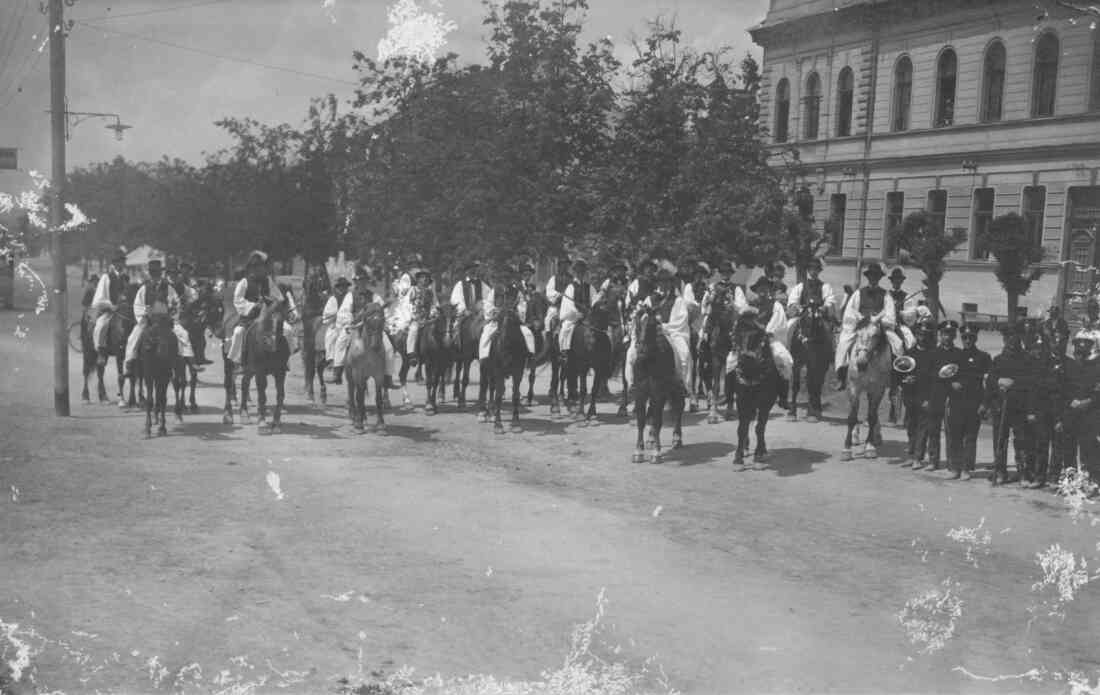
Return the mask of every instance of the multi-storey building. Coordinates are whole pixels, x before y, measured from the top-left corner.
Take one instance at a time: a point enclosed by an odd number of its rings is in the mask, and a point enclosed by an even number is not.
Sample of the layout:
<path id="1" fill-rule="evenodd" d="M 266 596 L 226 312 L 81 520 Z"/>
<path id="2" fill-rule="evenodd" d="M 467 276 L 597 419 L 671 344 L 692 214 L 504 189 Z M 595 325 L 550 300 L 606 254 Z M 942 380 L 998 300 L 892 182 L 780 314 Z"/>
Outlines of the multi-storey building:
<path id="1" fill-rule="evenodd" d="M 832 235 L 832 257 L 827 272 L 834 283 L 855 283 L 860 262 L 897 262 L 886 231 L 911 212 L 924 208 L 940 218 L 946 230 L 965 229 L 967 239 L 950 258 L 941 301 L 953 318 L 965 303 L 978 304 L 978 311 L 1005 314 L 1006 300 L 978 234 L 996 216 L 1015 210 L 1028 221 L 1034 244 L 1045 249 L 1044 275 L 1020 301 L 1033 315 L 1088 289 L 1100 276 L 1083 268 L 1097 266 L 1100 214 L 1100 30 L 1093 18 L 1047 0 L 816 0 L 772 0 L 766 18 L 749 32 L 764 50 L 761 118 L 776 149 L 795 146 L 805 167 L 803 185 L 814 198 L 814 218 Z M 920 289 L 920 272 L 910 271 L 906 286 L 912 293 Z"/>

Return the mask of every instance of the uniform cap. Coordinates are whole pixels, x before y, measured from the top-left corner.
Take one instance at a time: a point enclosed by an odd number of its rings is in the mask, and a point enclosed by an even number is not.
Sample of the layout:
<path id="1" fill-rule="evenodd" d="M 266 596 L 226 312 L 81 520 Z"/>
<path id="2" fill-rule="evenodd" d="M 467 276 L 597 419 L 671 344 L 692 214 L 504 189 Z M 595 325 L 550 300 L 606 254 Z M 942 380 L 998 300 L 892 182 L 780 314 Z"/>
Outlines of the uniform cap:
<path id="1" fill-rule="evenodd" d="M 944 320 L 938 326 L 939 331 L 954 333 L 958 331 L 959 325 L 956 321 L 952 320 Z"/>
<path id="2" fill-rule="evenodd" d="M 960 329 L 960 334 L 963 336 L 978 336 L 980 328 L 975 324 L 963 324 Z"/>

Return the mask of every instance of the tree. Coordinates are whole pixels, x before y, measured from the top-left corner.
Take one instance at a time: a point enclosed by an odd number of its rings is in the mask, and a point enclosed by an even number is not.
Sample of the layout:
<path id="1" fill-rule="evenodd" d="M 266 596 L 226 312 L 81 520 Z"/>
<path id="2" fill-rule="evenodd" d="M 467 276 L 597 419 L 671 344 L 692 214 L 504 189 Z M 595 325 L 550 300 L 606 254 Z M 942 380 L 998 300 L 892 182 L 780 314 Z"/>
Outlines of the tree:
<path id="1" fill-rule="evenodd" d="M 926 211 L 916 211 L 905 217 L 901 224 L 888 232 L 899 250 L 899 261 L 904 265 L 918 268 L 923 272 L 928 304 L 934 319 L 938 319 L 941 306 L 939 287 L 946 268 L 945 260 L 947 256 L 966 240 L 966 232 L 962 229 L 953 229 L 949 234 L 945 233 L 939 220 Z"/>
<path id="2" fill-rule="evenodd" d="M 1015 323 L 1019 298 L 1029 291 L 1031 284 L 1041 276 L 1042 270 L 1038 265 L 1044 255 L 1042 247 L 1035 245 L 1030 237 L 1025 220 L 1018 214 L 1013 212 L 995 218 L 985 232 L 979 237 L 996 261 L 994 273 L 1006 291 L 1008 322 Z"/>

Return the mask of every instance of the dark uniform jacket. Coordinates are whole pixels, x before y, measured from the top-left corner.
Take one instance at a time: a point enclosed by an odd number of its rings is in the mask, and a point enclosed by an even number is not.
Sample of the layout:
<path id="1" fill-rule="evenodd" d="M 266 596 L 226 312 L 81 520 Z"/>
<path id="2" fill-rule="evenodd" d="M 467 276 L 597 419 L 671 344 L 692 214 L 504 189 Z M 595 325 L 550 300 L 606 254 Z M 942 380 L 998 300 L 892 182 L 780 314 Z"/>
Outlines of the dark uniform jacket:
<path id="1" fill-rule="evenodd" d="M 943 414 L 949 395 L 954 391 L 950 384 L 958 380 L 958 373 L 955 378 L 946 379 L 939 376 L 939 371 L 945 366 L 951 364 L 958 364 L 961 374 L 963 357 L 962 350 L 956 347 L 937 347 L 932 350 L 929 358 L 930 366 L 929 373 L 925 378 L 930 381 L 929 392 L 930 412 Z"/>
<path id="2" fill-rule="evenodd" d="M 964 348 L 959 350 L 959 372 L 954 380 L 962 384 L 962 391 L 953 391 L 949 395 L 949 401 L 953 407 L 959 406 L 975 409 L 982 403 L 984 394 L 984 380 L 992 365 L 992 359 L 989 354 L 975 347 L 971 349 Z"/>
<path id="3" fill-rule="evenodd" d="M 990 371 L 986 380 L 986 396 L 991 404 L 999 404 L 1002 398 L 998 383 L 1000 378 L 1012 378 L 1014 383 L 1003 396 L 1008 408 L 1015 411 L 1025 411 L 1029 405 L 1029 391 L 1034 378 L 1034 369 L 1033 358 L 1023 350 L 1004 351 L 993 358 Z"/>
<path id="4" fill-rule="evenodd" d="M 1066 375 L 1062 397 L 1066 415 L 1074 415 L 1087 414 L 1091 417 L 1100 417 L 1100 395 L 1097 391 L 1097 386 L 1100 382 L 1100 359 L 1082 361 L 1068 360 L 1066 366 Z M 1087 408 L 1074 410 L 1069 409 L 1069 403 L 1074 400 L 1083 400 L 1091 398 L 1091 403 Z"/>
<path id="5" fill-rule="evenodd" d="M 1035 369 L 1028 407 L 1028 412 L 1044 418 L 1049 417 L 1060 419 L 1063 405 L 1061 397 L 1065 387 L 1066 365 L 1068 358 L 1055 356 L 1034 362 Z"/>
<path id="6" fill-rule="evenodd" d="M 913 395 L 918 407 L 926 401 L 932 402 L 932 391 L 937 379 L 935 363 L 937 350 L 933 348 L 923 348 L 919 345 L 914 347 L 911 355 L 916 363 L 912 375 L 915 379 L 913 386 Z"/>

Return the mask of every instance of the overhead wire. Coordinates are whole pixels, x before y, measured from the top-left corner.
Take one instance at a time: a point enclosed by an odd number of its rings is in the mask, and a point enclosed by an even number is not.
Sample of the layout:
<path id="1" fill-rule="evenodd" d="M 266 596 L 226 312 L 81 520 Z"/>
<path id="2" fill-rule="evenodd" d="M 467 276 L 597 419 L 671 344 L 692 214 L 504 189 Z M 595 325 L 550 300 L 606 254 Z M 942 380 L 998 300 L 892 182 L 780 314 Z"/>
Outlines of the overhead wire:
<path id="1" fill-rule="evenodd" d="M 8 61 L 21 36 L 22 28 L 28 10 L 30 6 L 30 0 L 24 0 L 18 15 L 16 22 L 9 23 L 8 27 L 15 27 L 13 31 L 4 31 L 5 38 L 0 40 L 0 52 L 4 52 L 0 60 L 0 89 L 0 95 L 8 90 L 2 86 L 4 85 L 3 77 L 9 66 Z M 3 49 L 6 43 L 6 50 Z"/>
<path id="2" fill-rule="evenodd" d="M 79 22 L 86 21 L 84 22 L 100 21 L 142 16 L 184 10 L 199 7 L 217 4 L 222 4 L 233 0 L 202 0 L 200 2 L 148 10 L 126 13 L 103 15 L 95 17 L 77 18 L 73 20 Z"/>
<path id="3" fill-rule="evenodd" d="M 248 59 L 225 55 L 212 51 L 201 49 L 130 32 L 121 31 L 102 26 L 88 21 L 78 20 L 76 24 L 100 31 L 177 49 L 227 61 L 240 63 L 271 70 L 357 87 L 360 83 L 283 66 L 274 65 Z"/>

